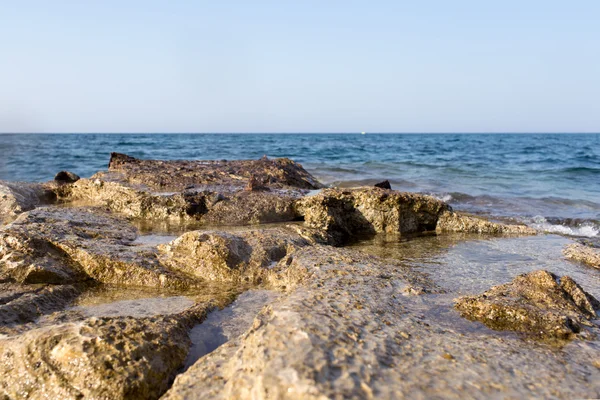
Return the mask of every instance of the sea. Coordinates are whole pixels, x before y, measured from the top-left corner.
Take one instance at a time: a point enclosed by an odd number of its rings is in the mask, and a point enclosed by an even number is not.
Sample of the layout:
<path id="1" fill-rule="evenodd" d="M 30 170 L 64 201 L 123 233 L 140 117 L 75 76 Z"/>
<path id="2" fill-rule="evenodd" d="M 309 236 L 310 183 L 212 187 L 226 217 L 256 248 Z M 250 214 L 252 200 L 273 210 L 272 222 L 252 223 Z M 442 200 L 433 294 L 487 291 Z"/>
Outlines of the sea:
<path id="1" fill-rule="evenodd" d="M 485 216 L 494 219 L 518 221 L 547 232 L 570 236 L 595 237 L 600 236 L 600 134 L 354 134 L 0 134 L 0 180 L 41 182 L 51 180 L 58 171 L 69 170 L 85 178 L 107 168 L 110 152 L 119 152 L 146 159 L 254 159 L 262 157 L 288 157 L 300 163 L 325 185 L 346 187 L 372 184 L 389 179 L 393 189 L 429 194 L 447 202 L 455 209 Z"/>

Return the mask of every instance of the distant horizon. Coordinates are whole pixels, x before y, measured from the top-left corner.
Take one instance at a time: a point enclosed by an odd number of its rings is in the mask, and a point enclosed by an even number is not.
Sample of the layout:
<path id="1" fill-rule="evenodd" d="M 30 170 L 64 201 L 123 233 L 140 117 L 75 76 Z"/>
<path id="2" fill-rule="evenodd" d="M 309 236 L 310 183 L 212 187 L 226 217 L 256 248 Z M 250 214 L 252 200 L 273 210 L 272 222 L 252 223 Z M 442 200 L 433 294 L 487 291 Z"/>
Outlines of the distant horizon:
<path id="1" fill-rule="evenodd" d="M 293 132 L 288 132 L 0 132 L 0 135 L 179 135 L 257 135 L 261 134 L 268 135 L 291 135 L 295 134 L 306 135 L 342 135 L 355 134 L 360 135 L 364 133 L 355 131 L 351 132 Z M 476 132 L 391 132 L 366 132 L 363 134 L 396 135 L 458 135 L 534 135 L 538 134 L 561 135 L 598 135 L 600 132 L 550 132 Z"/>

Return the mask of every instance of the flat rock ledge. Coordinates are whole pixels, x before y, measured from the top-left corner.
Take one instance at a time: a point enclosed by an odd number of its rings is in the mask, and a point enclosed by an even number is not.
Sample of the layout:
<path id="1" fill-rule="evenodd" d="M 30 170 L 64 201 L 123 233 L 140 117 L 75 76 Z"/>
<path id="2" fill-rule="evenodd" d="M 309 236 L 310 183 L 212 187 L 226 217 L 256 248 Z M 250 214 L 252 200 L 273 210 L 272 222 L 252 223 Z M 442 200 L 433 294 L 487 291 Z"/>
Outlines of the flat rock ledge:
<path id="1" fill-rule="evenodd" d="M 89 204 L 102 206 L 132 218 L 186 220 L 193 220 L 208 224 L 236 225 L 291 221 L 297 217 L 294 211 L 294 202 L 309 191 L 323 186 L 299 164 L 286 158 L 272 159 L 224 161 L 180 161 L 140 160 L 120 153 L 112 153 L 108 171 L 100 172 L 88 179 L 81 179 L 70 185 L 62 185 L 56 191 L 61 201 L 81 201 Z"/>
<path id="2" fill-rule="evenodd" d="M 577 243 L 566 246 L 563 252 L 566 258 L 576 261 L 584 263 L 595 268 L 600 268 L 600 248 L 595 247 L 580 243 Z"/>
<path id="3" fill-rule="evenodd" d="M 584 326 L 591 326 L 589 320 L 596 318 L 596 312 L 600 307 L 600 302 L 581 288 L 574 280 L 567 276 L 559 277 L 547 271 L 541 270 L 518 276 L 510 283 L 496 286 L 478 296 L 465 296 L 456 300 L 455 308 L 460 311 L 461 315 L 469 320 L 478 321 L 495 330 L 509 330 L 527 333 L 542 338 L 549 338 L 568 339 L 581 332 Z"/>

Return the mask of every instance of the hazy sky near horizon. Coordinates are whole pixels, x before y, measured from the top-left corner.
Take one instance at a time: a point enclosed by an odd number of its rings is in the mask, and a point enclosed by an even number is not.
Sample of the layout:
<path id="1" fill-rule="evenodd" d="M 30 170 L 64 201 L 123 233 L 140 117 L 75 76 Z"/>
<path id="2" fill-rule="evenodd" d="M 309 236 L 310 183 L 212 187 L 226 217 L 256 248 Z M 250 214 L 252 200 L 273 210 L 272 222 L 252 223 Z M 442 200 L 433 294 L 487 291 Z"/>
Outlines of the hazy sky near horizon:
<path id="1" fill-rule="evenodd" d="M 0 132 L 489 132 L 600 132 L 600 1 L 509 0 L 352 1 L 320 0 L 290 1 L 184 1 L 120 0 L 90 1 L 0 0 Z"/>

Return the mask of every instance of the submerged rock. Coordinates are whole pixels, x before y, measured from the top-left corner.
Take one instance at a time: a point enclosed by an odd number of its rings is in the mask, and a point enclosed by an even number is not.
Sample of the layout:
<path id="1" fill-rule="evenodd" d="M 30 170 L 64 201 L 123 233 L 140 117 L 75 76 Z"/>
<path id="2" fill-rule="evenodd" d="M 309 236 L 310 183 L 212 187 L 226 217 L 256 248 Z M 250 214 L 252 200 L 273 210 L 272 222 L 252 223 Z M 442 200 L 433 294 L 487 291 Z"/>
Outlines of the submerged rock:
<path id="1" fill-rule="evenodd" d="M 585 244 L 581 243 L 576 243 L 568 245 L 563 251 L 566 258 L 587 264 L 588 265 L 596 268 L 600 268 L 600 248 Z"/>
<path id="2" fill-rule="evenodd" d="M 190 345 L 188 333 L 194 323 L 204 318 L 206 314 L 206 307 L 201 307 L 175 316 L 138 319 L 124 317 L 118 318 L 91 318 L 83 321 L 33 329 L 19 336 L 0 339 L 0 394 L 4 398 L 63 399 L 95 398 L 102 399 L 130 399 L 134 398 L 157 399 L 168 387 L 177 370 L 183 365 Z"/>
<path id="3" fill-rule="evenodd" d="M 56 195 L 48 188 L 45 185 L 36 183 L 10 182 L 0 181 L 0 224 L 13 219 L 20 214 L 26 211 L 31 210 L 40 205 L 52 203 L 56 198 Z"/>
<path id="4" fill-rule="evenodd" d="M 323 232 L 332 244 L 340 245 L 355 235 L 365 234 L 386 233 L 409 234 L 435 230 L 439 215 L 450 208 L 447 204 L 430 196 L 392 191 L 379 188 L 359 188 L 355 189 L 326 189 L 315 195 L 302 199 L 297 205 L 299 214 L 303 215 L 306 226 Z"/>
<path id="5" fill-rule="evenodd" d="M 89 179 L 82 179 L 58 194 L 66 201 L 78 200 L 107 207 L 126 216 L 135 218 L 199 220 L 208 224 L 255 224 L 259 223 L 289 221 L 296 218 L 293 205 L 307 190 L 321 187 L 320 183 L 298 164 L 288 159 L 269 159 L 229 161 L 175 161 L 139 160 L 123 154 L 112 153 L 108 171 L 97 173 Z"/>
<path id="6" fill-rule="evenodd" d="M 542 337 L 567 339 L 582 331 L 584 325 L 590 325 L 588 320 L 596 318 L 596 312 L 600 307 L 600 303 L 592 296 L 584 291 L 577 283 L 567 276 L 559 277 L 547 271 L 541 270 L 527 274 L 519 275 L 510 283 L 494 287 L 479 296 L 467 296 L 457 299 L 455 306 L 464 318 L 482 322 L 490 328 L 498 330 L 510 330 L 523 332 Z"/>
<path id="7" fill-rule="evenodd" d="M 440 215 L 437 224 L 436 230 L 439 232 L 455 232 L 468 233 L 491 234 L 508 234 L 531 235 L 538 234 L 535 229 L 522 225 L 509 225 L 488 221 L 484 219 L 471 216 L 454 212 L 449 210 Z"/>

